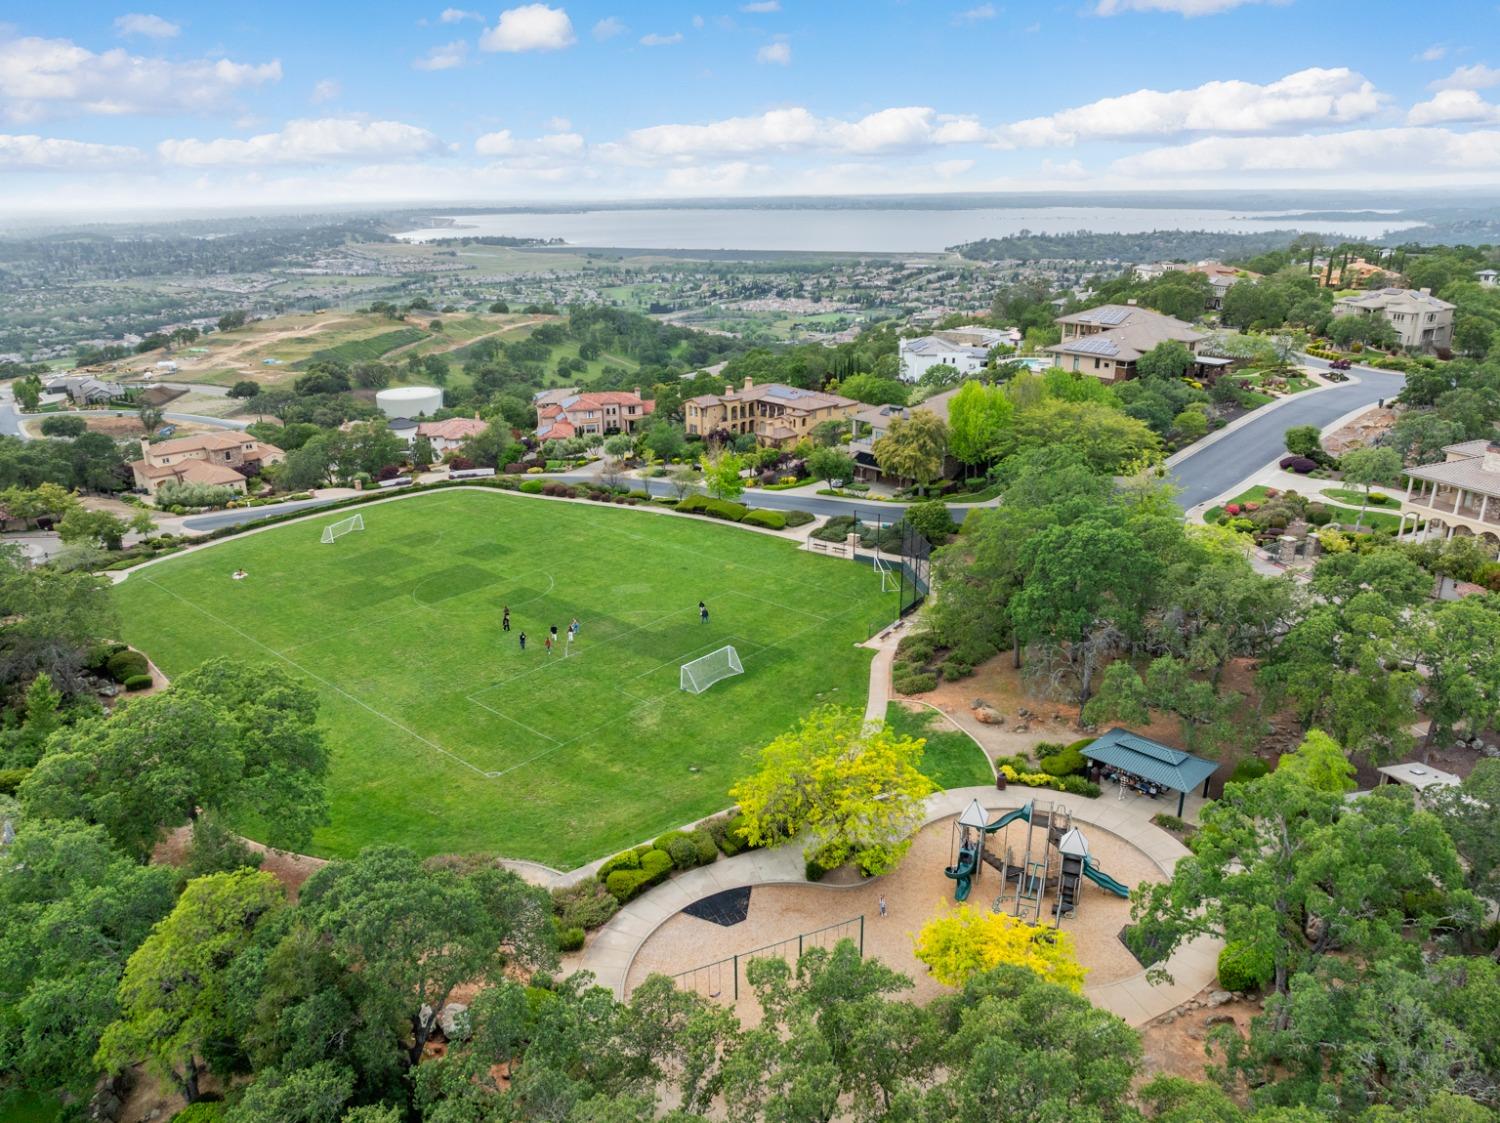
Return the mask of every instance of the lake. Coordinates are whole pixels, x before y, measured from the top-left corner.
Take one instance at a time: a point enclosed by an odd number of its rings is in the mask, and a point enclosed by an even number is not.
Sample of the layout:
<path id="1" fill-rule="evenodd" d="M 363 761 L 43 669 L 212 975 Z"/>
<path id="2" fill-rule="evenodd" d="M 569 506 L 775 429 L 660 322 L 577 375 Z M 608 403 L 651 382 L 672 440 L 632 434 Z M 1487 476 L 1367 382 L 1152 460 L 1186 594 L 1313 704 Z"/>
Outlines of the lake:
<path id="1" fill-rule="evenodd" d="M 1059 206 L 973 209 L 858 208 L 710 208 L 604 209 L 569 212 L 520 212 L 451 216 L 453 225 L 414 230 L 396 236 L 414 243 L 461 236 L 503 236 L 562 240 L 573 246 L 630 249 L 934 253 L 959 243 L 1020 233 L 1066 233 L 1084 230 L 1103 233 L 1136 233 L 1166 229 L 1245 233 L 1291 228 L 1337 238 L 1370 238 L 1421 224 L 1396 218 L 1360 220 L 1288 219 L 1283 213 L 1202 209 Z"/>

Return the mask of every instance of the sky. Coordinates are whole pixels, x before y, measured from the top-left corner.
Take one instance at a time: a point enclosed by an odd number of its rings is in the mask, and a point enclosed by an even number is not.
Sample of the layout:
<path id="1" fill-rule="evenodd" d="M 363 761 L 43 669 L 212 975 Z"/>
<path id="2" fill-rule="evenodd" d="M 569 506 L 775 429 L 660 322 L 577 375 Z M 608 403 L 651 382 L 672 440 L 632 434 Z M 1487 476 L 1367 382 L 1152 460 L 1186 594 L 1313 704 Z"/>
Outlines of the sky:
<path id="1" fill-rule="evenodd" d="M 114 4 L 0 2 L 0 213 L 457 202 L 492 203 L 806 194 L 1239 188 L 1444 188 L 1500 185 L 1500 3 L 1488 0 L 1073 0 L 1061 3 L 912 0 L 745 0 L 741 2 L 548 2 L 466 9 L 414 3 Z"/>

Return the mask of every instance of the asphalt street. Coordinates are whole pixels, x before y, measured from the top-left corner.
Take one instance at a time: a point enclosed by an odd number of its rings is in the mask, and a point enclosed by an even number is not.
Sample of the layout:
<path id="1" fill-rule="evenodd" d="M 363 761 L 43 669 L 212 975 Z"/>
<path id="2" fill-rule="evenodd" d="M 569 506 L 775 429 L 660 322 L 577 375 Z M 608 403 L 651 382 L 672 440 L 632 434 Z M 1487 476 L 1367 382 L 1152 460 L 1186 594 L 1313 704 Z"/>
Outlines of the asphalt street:
<path id="1" fill-rule="evenodd" d="M 1186 457 L 1170 468 L 1170 477 L 1180 489 L 1177 502 L 1186 510 L 1216 497 L 1285 455 L 1284 430 L 1299 425 L 1317 425 L 1320 429 L 1352 411 L 1393 398 L 1404 387 L 1404 375 L 1359 366 L 1352 373 L 1360 379 L 1322 391 L 1305 393 L 1286 399 L 1279 405 L 1256 412 L 1249 423 Z M 1306 365 L 1326 367 L 1321 360 L 1305 358 Z"/>

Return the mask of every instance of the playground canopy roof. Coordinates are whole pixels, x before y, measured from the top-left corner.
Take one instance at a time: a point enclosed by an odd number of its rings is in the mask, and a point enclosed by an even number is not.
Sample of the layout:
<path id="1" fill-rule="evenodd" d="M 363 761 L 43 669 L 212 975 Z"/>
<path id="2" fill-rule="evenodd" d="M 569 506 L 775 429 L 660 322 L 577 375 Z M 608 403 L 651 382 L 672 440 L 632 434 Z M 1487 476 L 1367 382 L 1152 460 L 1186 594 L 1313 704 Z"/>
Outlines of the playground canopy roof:
<path id="1" fill-rule="evenodd" d="M 1169 747 L 1116 726 L 1081 751 L 1085 757 L 1116 767 L 1160 786 L 1185 793 L 1194 790 L 1217 770 L 1217 763 Z"/>

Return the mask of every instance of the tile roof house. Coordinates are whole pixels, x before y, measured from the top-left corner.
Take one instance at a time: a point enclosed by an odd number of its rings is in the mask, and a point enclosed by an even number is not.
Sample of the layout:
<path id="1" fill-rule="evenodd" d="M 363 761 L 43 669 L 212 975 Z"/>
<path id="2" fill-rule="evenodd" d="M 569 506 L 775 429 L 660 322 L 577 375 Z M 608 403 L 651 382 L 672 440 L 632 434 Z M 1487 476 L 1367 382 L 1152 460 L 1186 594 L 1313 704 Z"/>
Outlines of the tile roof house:
<path id="1" fill-rule="evenodd" d="M 440 456 L 445 452 L 456 449 L 468 439 L 485 431 L 489 424 L 478 418 L 453 417 L 440 421 L 419 423 L 416 427 L 415 436 L 428 438 L 435 454 Z"/>
<path id="2" fill-rule="evenodd" d="M 1430 289 L 1415 290 L 1389 287 L 1340 298 L 1333 304 L 1333 316 L 1340 317 L 1353 315 L 1382 316 L 1390 322 L 1402 347 L 1412 350 L 1431 350 L 1452 347 L 1455 305 L 1432 296 Z"/>
<path id="3" fill-rule="evenodd" d="M 1420 534 L 1421 540 L 1470 536 L 1477 538 L 1493 553 L 1500 548 L 1500 445 L 1484 438 L 1445 446 L 1446 459 L 1441 463 L 1412 466 L 1403 470 L 1408 482 L 1399 531 L 1416 530 L 1419 523 L 1427 524 Z M 1410 528 L 1405 524 L 1408 516 L 1413 520 Z"/>
<path id="4" fill-rule="evenodd" d="M 227 486 L 243 493 L 246 489 L 245 478 L 263 465 L 278 463 L 284 458 L 283 451 L 243 433 L 215 432 L 174 439 L 153 444 L 141 440 L 142 459 L 130 463 L 136 487 L 154 496 L 163 483 L 172 482 Z"/>
<path id="5" fill-rule="evenodd" d="M 541 391 L 532 397 L 537 413 L 537 436 L 539 440 L 565 439 L 584 434 L 632 433 L 654 412 L 656 402 L 642 399 L 639 389 L 628 391 L 581 391 L 574 389 Z"/>
<path id="6" fill-rule="evenodd" d="M 1179 319 L 1133 304 L 1107 304 L 1056 318 L 1055 322 L 1062 331 L 1062 341 L 1045 349 L 1056 356 L 1056 366 L 1111 381 L 1122 381 L 1134 376 L 1136 360 L 1159 344 L 1168 341 L 1181 342 L 1193 353 L 1206 336 Z"/>
<path id="7" fill-rule="evenodd" d="M 719 431 L 735 434 L 753 434 L 762 447 L 788 447 L 811 435 L 812 429 L 822 422 L 849 417 L 861 407 L 861 403 L 843 396 L 774 383 L 758 385 L 747 376 L 742 389 L 690 398 L 683 403 L 684 426 L 687 434 L 704 436 Z"/>
<path id="8" fill-rule="evenodd" d="M 882 473 L 875 458 L 873 448 L 875 441 L 884 436 L 892 420 L 909 418 L 914 411 L 926 411 L 935 414 L 946 424 L 949 419 L 949 406 L 961 387 L 955 387 L 933 396 L 911 407 L 892 405 L 866 406 L 851 415 L 851 436 L 848 449 L 855 461 L 856 478 L 868 482 L 883 482 L 904 485 L 911 483 L 909 479 L 886 476 Z M 942 476 L 946 479 L 954 478 L 963 466 L 954 458 L 945 454 Z"/>

